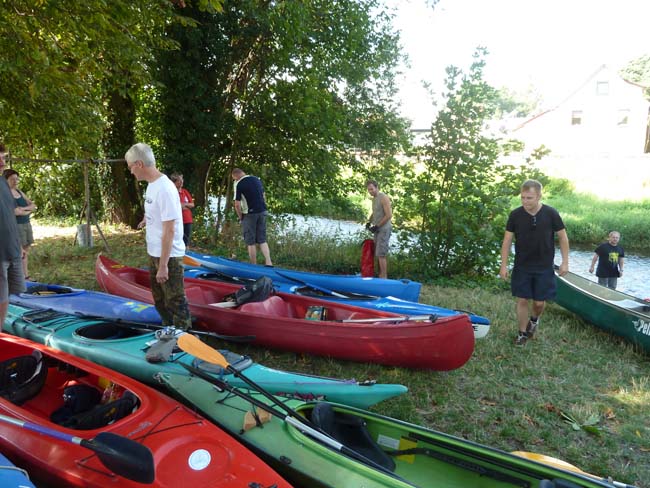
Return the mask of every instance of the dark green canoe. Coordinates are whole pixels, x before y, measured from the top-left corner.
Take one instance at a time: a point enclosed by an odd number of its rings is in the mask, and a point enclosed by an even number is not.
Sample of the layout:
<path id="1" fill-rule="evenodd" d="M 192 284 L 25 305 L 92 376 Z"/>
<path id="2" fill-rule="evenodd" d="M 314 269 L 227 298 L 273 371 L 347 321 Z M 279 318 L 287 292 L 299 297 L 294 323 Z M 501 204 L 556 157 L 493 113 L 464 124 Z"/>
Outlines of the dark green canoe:
<path id="1" fill-rule="evenodd" d="M 641 299 L 616 290 L 610 289 L 573 273 L 569 273 L 562 277 L 557 276 L 557 292 L 556 303 L 578 315 L 586 321 L 606 331 L 621 337 L 630 342 L 639 346 L 646 353 L 650 353 L 650 304 Z"/>

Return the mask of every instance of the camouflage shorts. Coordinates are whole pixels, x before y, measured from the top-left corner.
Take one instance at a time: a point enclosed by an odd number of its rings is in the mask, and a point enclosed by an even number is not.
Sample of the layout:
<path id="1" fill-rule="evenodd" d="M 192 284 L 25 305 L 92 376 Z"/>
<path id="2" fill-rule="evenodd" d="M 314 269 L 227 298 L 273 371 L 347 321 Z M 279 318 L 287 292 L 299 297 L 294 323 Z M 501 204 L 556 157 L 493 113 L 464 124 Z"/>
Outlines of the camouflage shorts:
<path id="1" fill-rule="evenodd" d="M 192 323 L 184 288 L 184 279 L 182 261 L 183 257 L 175 257 L 169 258 L 168 265 L 168 270 L 169 276 L 167 281 L 163 283 L 159 283 L 155 280 L 159 265 L 159 258 L 150 256 L 150 264 L 149 271 L 150 283 L 155 306 L 162 319 L 162 324 L 166 326 L 173 326 L 186 330 L 190 328 Z"/>

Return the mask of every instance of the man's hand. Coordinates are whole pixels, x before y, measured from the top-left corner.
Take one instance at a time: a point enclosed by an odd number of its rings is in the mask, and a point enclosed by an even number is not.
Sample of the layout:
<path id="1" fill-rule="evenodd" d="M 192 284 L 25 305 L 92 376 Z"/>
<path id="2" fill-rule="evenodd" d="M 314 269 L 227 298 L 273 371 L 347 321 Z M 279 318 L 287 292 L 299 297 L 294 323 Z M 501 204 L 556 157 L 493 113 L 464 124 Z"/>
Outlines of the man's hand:
<path id="1" fill-rule="evenodd" d="M 168 268 L 167 264 L 164 264 L 160 263 L 159 266 L 156 276 L 156 281 L 159 283 L 163 283 L 167 281 L 169 277 L 168 274 Z"/>
<path id="2" fill-rule="evenodd" d="M 569 270 L 569 268 L 568 263 L 562 262 L 559 268 L 558 272 L 559 276 L 563 276 L 567 274 Z"/>
<path id="3" fill-rule="evenodd" d="M 509 275 L 507 265 L 501 265 L 499 273 L 500 278 L 504 280 L 506 280 L 507 279 Z"/>

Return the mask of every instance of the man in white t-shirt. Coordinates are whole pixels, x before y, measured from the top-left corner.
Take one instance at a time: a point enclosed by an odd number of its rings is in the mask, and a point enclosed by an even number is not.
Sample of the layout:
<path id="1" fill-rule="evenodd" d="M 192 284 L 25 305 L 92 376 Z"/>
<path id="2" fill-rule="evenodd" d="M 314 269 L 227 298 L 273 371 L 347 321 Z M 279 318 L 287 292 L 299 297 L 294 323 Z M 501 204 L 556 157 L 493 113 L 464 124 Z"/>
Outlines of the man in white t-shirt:
<path id="1" fill-rule="evenodd" d="M 148 184 L 145 195 L 145 215 L 138 228 L 146 226 L 146 242 L 150 263 L 149 267 L 151 288 L 156 308 L 161 316 L 163 325 L 167 326 L 171 325 L 185 329 L 191 328 L 191 318 L 184 289 L 182 260 L 185 253 L 183 234 L 182 212 L 177 189 L 170 179 L 156 168 L 155 158 L 151 147 L 143 143 L 137 143 L 130 148 L 125 155 L 128 168 L 138 181 L 146 180 Z"/>

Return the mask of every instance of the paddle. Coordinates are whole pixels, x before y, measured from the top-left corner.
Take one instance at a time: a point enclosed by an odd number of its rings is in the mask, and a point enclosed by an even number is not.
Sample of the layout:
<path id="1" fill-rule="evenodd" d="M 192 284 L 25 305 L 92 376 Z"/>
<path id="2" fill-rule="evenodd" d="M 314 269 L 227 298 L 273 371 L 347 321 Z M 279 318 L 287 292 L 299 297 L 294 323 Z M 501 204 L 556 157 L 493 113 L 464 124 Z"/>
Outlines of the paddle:
<path id="1" fill-rule="evenodd" d="M 347 295 L 316 285 L 306 282 L 300 279 L 289 276 L 279 271 L 275 270 L 274 271 L 277 275 L 281 277 L 308 287 L 321 292 L 340 298 L 349 298 Z"/>
<path id="2" fill-rule="evenodd" d="M 383 317 L 363 319 L 345 319 L 339 320 L 336 322 L 349 323 L 363 323 L 386 322 L 392 322 L 419 321 L 428 321 L 435 322 L 438 318 L 438 316 L 434 314 L 430 314 L 426 315 L 421 315 L 389 317 Z"/>
<path id="3" fill-rule="evenodd" d="M 629 485 L 621 482 L 611 480 L 594 475 L 584 471 L 577 467 L 565 461 L 549 456 L 532 452 L 520 451 L 513 451 L 511 454 L 528 459 L 557 468 L 574 472 L 597 479 L 606 481 L 619 488 L 638 488 L 633 485 Z"/>
<path id="4" fill-rule="evenodd" d="M 184 334 L 179 337 L 177 344 L 184 351 L 204 361 L 216 364 L 229 371 L 242 380 L 288 414 L 286 415 L 267 404 L 256 399 L 234 387 L 222 381 L 217 379 L 197 368 L 181 363 L 183 367 L 197 376 L 221 388 L 239 396 L 254 405 L 277 417 L 307 435 L 348 456 L 400 480 L 407 481 L 378 464 L 339 442 L 321 430 L 310 421 L 301 415 L 229 364 L 222 354 L 197 338 L 188 334 Z"/>
<path id="5" fill-rule="evenodd" d="M 118 318 L 116 319 L 108 319 L 104 317 L 77 312 L 76 311 L 75 315 L 82 318 L 92 320 L 100 320 L 109 323 L 113 323 L 119 327 L 130 328 L 138 328 L 150 330 L 157 330 L 164 329 L 166 326 L 147 323 L 143 323 L 131 321 L 126 321 Z M 255 341 L 255 335 L 238 336 L 224 335 L 212 332 L 191 329 L 187 331 L 191 334 L 201 335 L 215 338 L 231 342 L 240 343 L 245 343 Z"/>
<path id="6" fill-rule="evenodd" d="M 155 471 L 152 453 L 149 448 L 131 439 L 109 432 L 102 432 L 92 439 L 84 439 L 37 424 L 12 418 L 4 415 L 0 415 L 0 421 L 8 423 L 42 434 L 81 446 L 95 452 L 99 460 L 110 470 L 121 477 L 141 483 L 152 484 L 155 478 Z"/>
<path id="7" fill-rule="evenodd" d="M 245 278 L 226 274 L 222 272 L 208 268 L 202 267 L 198 268 L 195 268 L 202 272 L 194 277 L 210 281 L 231 283 L 236 284 L 250 284 L 255 282 L 255 279 L 249 278 Z"/>

